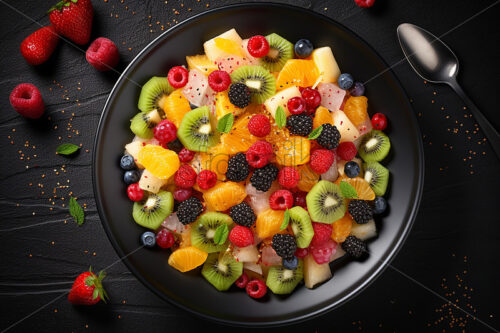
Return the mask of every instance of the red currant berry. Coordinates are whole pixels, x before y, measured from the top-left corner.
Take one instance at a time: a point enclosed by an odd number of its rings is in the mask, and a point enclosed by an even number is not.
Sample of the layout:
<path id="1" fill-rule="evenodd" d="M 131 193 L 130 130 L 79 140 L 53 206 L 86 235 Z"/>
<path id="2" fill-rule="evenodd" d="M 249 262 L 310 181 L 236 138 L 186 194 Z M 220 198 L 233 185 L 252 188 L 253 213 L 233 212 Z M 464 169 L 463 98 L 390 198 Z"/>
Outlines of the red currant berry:
<path id="1" fill-rule="evenodd" d="M 320 105 L 321 101 L 321 96 L 319 92 L 315 89 L 309 88 L 310 87 L 306 88 L 302 91 L 302 96 L 305 101 L 306 105 L 306 109 L 309 114 L 314 112 L 316 108 Z"/>
<path id="2" fill-rule="evenodd" d="M 297 248 L 294 254 L 297 258 L 303 258 L 307 256 L 309 252 L 307 248 Z"/>
<path id="3" fill-rule="evenodd" d="M 294 206 L 300 206 L 307 210 L 306 195 L 308 194 L 305 192 L 299 191 L 294 193 Z"/>
<path id="4" fill-rule="evenodd" d="M 186 163 L 190 162 L 194 158 L 195 154 L 196 153 L 185 148 L 182 148 L 182 149 L 178 154 L 179 159 L 181 163 Z"/>
<path id="5" fill-rule="evenodd" d="M 289 99 L 287 103 L 287 105 L 288 109 L 291 114 L 296 115 L 303 113 L 306 109 L 306 104 L 305 100 L 301 97 L 294 97 L 290 99 Z"/>
<path id="6" fill-rule="evenodd" d="M 385 130 L 387 127 L 387 120 L 386 116 L 382 113 L 377 113 L 375 114 L 374 114 L 371 120 L 372 125 L 374 129 L 379 130 Z"/>
<path id="7" fill-rule="evenodd" d="M 177 135 L 177 129 L 174 123 L 169 120 L 162 120 L 154 129 L 154 136 L 162 145 L 171 142 L 176 139 Z"/>
<path id="8" fill-rule="evenodd" d="M 256 35 L 256 36 L 251 37 L 248 42 L 247 47 L 249 54 L 253 56 L 254 57 L 258 58 L 266 56 L 268 53 L 270 48 L 269 43 L 265 37 L 260 35 Z"/>
<path id="9" fill-rule="evenodd" d="M 188 80 L 189 73 L 187 69 L 181 66 L 177 66 L 170 69 L 167 77 L 170 84 L 170 85 L 176 89 L 184 87 L 187 84 Z"/>
<path id="10" fill-rule="evenodd" d="M 246 291 L 249 296 L 253 298 L 260 298 L 264 296 L 267 292 L 267 287 L 265 283 L 262 280 L 258 279 L 251 279 L 253 280 L 249 281 L 246 287 Z"/>
<path id="11" fill-rule="evenodd" d="M 248 275 L 244 272 L 243 273 L 235 282 L 235 285 L 239 288 L 246 288 L 246 287 L 248 283 L 249 279 Z"/>
<path id="12" fill-rule="evenodd" d="M 164 249 L 170 248 L 170 247 L 174 245 L 175 241 L 175 237 L 174 236 L 171 232 L 166 229 L 162 229 L 157 233 L 156 238 L 156 244 L 160 247 Z"/>
<path id="13" fill-rule="evenodd" d="M 144 191 L 139 187 L 139 183 L 133 183 L 135 184 L 130 184 L 127 189 L 127 194 L 130 200 L 135 202 L 136 201 L 140 201 L 143 199 L 144 195 Z"/>
<path id="14" fill-rule="evenodd" d="M 183 201 L 189 199 L 192 195 L 192 189 L 190 188 L 178 188 L 173 192 L 173 196 L 176 201 Z"/>

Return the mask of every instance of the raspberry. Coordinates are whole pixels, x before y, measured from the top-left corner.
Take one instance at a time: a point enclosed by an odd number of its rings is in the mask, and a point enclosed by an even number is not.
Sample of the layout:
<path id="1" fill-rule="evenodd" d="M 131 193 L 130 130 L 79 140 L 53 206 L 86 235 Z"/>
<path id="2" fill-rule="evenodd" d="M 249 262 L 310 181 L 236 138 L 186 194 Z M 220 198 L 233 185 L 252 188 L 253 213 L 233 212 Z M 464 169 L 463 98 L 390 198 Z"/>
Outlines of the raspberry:
<path id="1" fill-rule="evenodd" d="M 307 210 L 307 206 L 306 197 L 307 193 L 302 191 L 299 191 L 294 193 L 294 206 L 298 206 L 302 207 Z"/>
<path id="2" fill-rule="evenodd" d="M 367 201 L 363 200 L 356 199 L 352 199 L 349 203 L 348 210 L 351 215 L 355 221 L 359 224 L 364 224 L 369 222 L 373 217 L 373 212 L 372 208 Z"/>
<path id="3" fill-rule="evenodd" d="M 211 88 L 216 92 L 220 92 L 224 91 L 228 89 L 231 83 L 231 79 L 229 75 L 226 71 L 225 71 L 218 70 L 211 72 L 208 77 L 208 83 L 210 87 Z"/>
<path id="4" fill-rule="evenodd" d="M 242 226 L 240 225 L 236 225 L 231 231 L 229 235 L 229 239 L 231 243 L 238 247 L 245 247 L 251 245 L 254 241 L 254 237 L 252 231 L 247 227 Z"/>
<path id="5" fill-rule="evenodd" d="M 200 214 L 201 214 L 203 210 L 203 206 L 200 200 L 194 196 L 190 198 L 181 202 L 178 207 L 177 212 L 177 216 L 179 220 L 182 224 L 186 225 L 195 221 Z"/>
<path id="6" fill-rule="evenodd" d="M 143 199 L 144 195 L 144 191 L 140 188 L 138 183 L 133 183 L 135 184 L 130 184 L 127 189 L 127 194 L 130 200 L 135 202 L 136 201 L 140 201 Z"/>
<path id="7" fill-rule="evenodd" d="M 310 165 L 312 170 L 317 173 L 320 174 L 327 172 L 335 160 L 335 156 L 333 152 L 329 150 L 323 149 L 317 149 L 310 155 Z"/>
<path id="8" fill-rule="evenodd" d="M 250 179 L 250 184 L 258 190 L 264 192 L 268 191 L 271 186 L 273 181 L 277 178 L 278 170 L 276 166 L 272 164 L 268 164 L 261 168 L 255 169 Z"/>
<path id="9" fill-rule="evenodd" d="M 247 151 L 246 154 L 246 159 L 249 165 L 255 168 L 261 168 L 268 164 L 273 156 L 273 149 L 272 144 L 266 141 L 256 141 Z"/>
<path id="10" fill-rule="evenodd" d="M 360 7 L 364 8 L 368 8 L 373 6 L 375 2 L 375 0 L 354 0 L 356 4 Z"/>
<path id="11" fill-rule="evenodd" d="M 296 115 L 301 114 L 306 110 L 306 104 L 305 100 L 301 97 L 294 97 L 290 99 L 289 99 L 287 103 L 287 107 L 289 111 L 292 115 Z"/>
<path id="12" fill-rule="evenodd" d="M 255 223 L 256 219 L 255 213 L 251 207 L 247 203 L 243 202 L 230 208 L 230 216 L 236 224 L 246 227 L 251 227 Z"/>
<path id="13" fill-rule="evenodd" d="M 310 251 L 306 248 L 297 248 L 297 249 L 294 254 L 297 258 L 303 258 L 307 256 L 309 252 Z"/>
<path id="14" fill-rule="evenodd" d="M 266 136 L 270 133 L 271 129 L 271 125 L 268 117 L 264 115 L 260 114 L 259 114 L 252 116 L 248 123 L 248 129 L 251 134 L 258 137 L 262 137 Z"/>
<path id="15" fill-rule="evenodd" d="M 112 69 L 118 64 L 119 60 L 119 53 L 118 49 L 114 43 L 107 38 L 101 37 L 93 41 L 90 45 L 86 52 L 86 58 L 87 62 L 99 71 L 107 71 Z"/>
<path id="16" fill-rule="evenodd" d="M 166 229 L 162 229 L 157 233 L 156 238 L 156 244 L 160 247 L 164 249 L 169 248 L 173 246 L 175 242 L 175 238 L 173 234 L 169 231 Z"/>
<path id="17" fill-rule="evenodd" d="M 44 111 L 44 103 L 40 92 L 37 87 L 31 84 L 27 83 L 22 83 L 15 87 L 12 91 L 9 98 L 12 106 L 18 113 L 27 118 L 35 119 L 39 118 L 43 115 Z"/>
<path id="18" fill-rule="evenodd" d="M 314 231 L 314 235 L 311 241 L 310 245 L 315 246 L 322 244 L 324 242 L 329 239 L 331 235 L 333 230 L 333 226 L 330 224 L 312 222 L 313 229 Z"/>
<path id="19" fill-rule="evenodd" d="M 204 190 L 206 190 L 216 185 L 217 180 L 217 176 L 213 171 L 209 170 L 202 170 L 198 175 L 197 179 L 197 183 L 200 188 Z"/>
<path id="20" fill-rule="evenodd" d="M 269 200 L 270 208 L 274 209 L 275 210 L 284 210 L 292 208 L 293 204 L 293 196 L 291 192 L 287 190 L 277 190 L 279 191 L 275 191 L 270 197 Z"/>
<path id="21" fill-rule="evenodd" d="M 169 70 L 168 75 L 167 74 L 168 81 L 172 87 L 176 89 L 184 87 L 187 84 L 188 80 L 189 73 L 187 69 L 181 66 L 175 66 Z"/>
<path id="22" fill-rule="evenodd" d="M 341 137 L 340 133 L 336 127 L 330 124 L 327 123 L 322 125 L 323 129 L 321 133 L 317 139 L 316 138 L 317 143 L 327 149 L 334 149 L 339 145 L 339 141 Z"/>
<path id="23" fill-rule="evenodd" d="M 235 281 L 235 285 L 239 288 L 246 288 L 247 285 L 249 281 L 249 277 L 248 276 L 244 271 L 241 276 Z"/>
<path id="24" fill-rule="evenodd" d="M 162 145 L 171 142 L 177 138 L 177 129 L 174 123 L 169 120 L 166 119 L 159 122 L 154 129 L 154 136 Z"/>
<path id="25" fill-rule="evenodd" d="M 279 171 L 278 176 L 278 180 L 280 185 L 286 188 L 291 189 L 297 186 L 298 183 L 300 179 L 300 175 L 298 171 L 293 167 L 287 167 L 289 166 L 285 167 L 284 167 Z"/>
<path id="26" fill-rule="evenodd" d="M 249 54 L 254 57 L 258 58 L 266 56 L 268 53 L 270 48 L 269 43 L 265 37 L 260 35 L 256 35 L 256 36 L 251 37 L 248 42 L 247 47 Z"/>
<path id="27" fill-rule="evenodd" d="M 297 247 L 296 244 L 295 239 L 293 236 L 286 234 L 275 234 L 272 239 L 272 247 L 281 258 L 289 259 L 293 257 Z"/>
<path id="28" fill-rule="evenodd" d="M 365 242 L 354 236 L 348 236 L 345 240 L 341 245 L 343 250 L 350 255 L 356 258 L 360 258 L 362 254 L 367 251 L 367 247 Z"/>
<path id="29" fill-rule="evenodd" d="M 343 142 L 338 145 L 338 146 L 336 151 L 338 156 L 343 160 L 348 161 L 352 160 L 356 155 L 357 154 L 357 150 L 355 145 L 351 142 Z"/>
<path id="30" fill-rule="evenodd" d="M 387 120 L 386 116 L 382 113 L 377 113 L 375 114 L 374 114 L 371 120 L 372 125 L 374 129 L 381 130 L 385 130 L 387 126 Z"/>
<path id="31" fill-rule="evenodd" d="M 313 258 L 317 264 L 324 264 L 329 262 L 331 257 L 336 249 L 337 244 L 331 239 L 327 239 L 327 240 L 320 244 L 312 246 L 311 244 L 310 248 L 310 252 L 313 257 Z"/>
<path id="32" fill-rule="evenodd" d="M 231 181 L 238 182 L 245 180 L 249 174 L 249 166 L 245 154 L 240 152 L 235 155 L 229 159 L 226 174 L 226 178 Z"/>
<path id="33" fill-rule="evenodd" d="M 195 154 L 196 153 L 185 148 L 182 148 L 180 152 L 178 154 L 179 159 L 181 163 L 185 163 L 189 162 L 194 158 Z"/>
<path id="34" fill-rule="evenodd" d="M 232 104 L 240 108 L 244 108 L 250 103 L 251 97 L 250 91 L 249 89 L 245 84 L 241 83 L 235 83 L 230 85 L 230 88 L 228 94 L 229 99 Z"/>
<path id="35" fill-rule="evenodd" d="M 249 296 L 253 298 L 262 298 L 267 292 L 267 287 L 265 283 L 261 280 L 255 278 L 248 282 L 246 286 L 246 291 Z"/>
<path id="36" fill-rule="evenodd" d="M 197 179 L 197 175 L 195 170 L 189 165 L 185 164 L 182 164 L 176 172 L 174 176 L 174 182 L 177 187 L 182 188 L 192 188 L 195 184 Z"/>
<path id="37" fill-rule="evenodd" d="M 191 188 L 178 188 L 173 192 L 173 196 L 176 201 L 183 201 L 189 199 L 193 194 L 193 192 Z"/>
<path id="38" fill-rule="evenodd" d="M 313 119 L 309 116 L 305 114 L 301 114 L 297 115 L 292 115 L 287 118 L 286 126 L 289 130 L 291 134 L 296 135 L 307 137 L 313 129 Z"/>

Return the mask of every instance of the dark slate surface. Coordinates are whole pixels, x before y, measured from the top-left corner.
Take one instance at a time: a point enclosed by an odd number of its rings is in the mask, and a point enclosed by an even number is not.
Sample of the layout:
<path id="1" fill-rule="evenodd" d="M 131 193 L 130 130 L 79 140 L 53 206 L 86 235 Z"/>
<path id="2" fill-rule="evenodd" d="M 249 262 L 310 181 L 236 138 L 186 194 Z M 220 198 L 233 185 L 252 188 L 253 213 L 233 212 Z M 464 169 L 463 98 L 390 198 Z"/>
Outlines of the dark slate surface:
<path id="1" fill-rule="evenodd" d="M 165 303 L 138 282 L 118 259 L 103 230 L 96 211 L 91 184 L 91 158 L 93 138 L 104 103 L 117 77 L 116 73 L 99 73 L 88 65 L 81 50 L 62 43 L 48 63 L 36 68 L 28 66 L 18 51 L 20 42 L 37 27 L 49 23 L 45 12 L 54 1 L 6 1 L 24 14 L 14 11 L 1 0 L 0 5 L 1 38 L 0 59 L 0 151 L 3 159 L 0 165 L 0 302 L 1 306 L 0 331 L 20 321 L 11 331 L 22 332 L 140 331 L 145 332 L 212 329 L 231 330 L 199 319 Z M 498 265 L 500 222 L 498 211 L 500 180 L 498 174 L 500 164 L 460 100 L 448 87 L 427 84 L 413 73 L 405 61 L 393 68 L 408 93 L 419 121 L 425 145 L 426 175 L 423 199 L 417 220 L 409 238 L 390 268 L 364 292 L 339 309 L 316 319 L 281 330 L 321 331 L 416 332 L 486 332 L 491 330 L 480 321 L 500 330 L 498 304 L 500 271 Z M 465 21 L 494 2 L 490 0 L 470 1 L 400 1 L 378 0 L 376 6 L 368 11 L 358 8 L 352 0 L 320 1 L 295 0 L 287 2 L 307 7 L 342 22 L 370 43 L 390 65 L 402 58 L 394 30 L 401 22 L 413 22 L 443 37 L 461 60 L 460 82 L 486 116 L 500 129 L 497 101 L 500 89 L 495 81 L 500 75 L 498 52 L 500 5 L 494 6 L 475 18 Z M 116 70 L 121 71 L 142 48 L 169 26 L 202 11 L 237 1 L 168 1 L 94 0 L 95 15 L 93 37 L 105 36 L 116 42 L 121 52 L 121 62 Z M 111 298 L 111 303 L 88 308 L 72 307 L 62 295 L 71 286 L 73 279 L 91 265 L 97 269 L 110 266 L 106 285 Z M 27 121 L 15 113 L 9 105 L 8 96 L 13 87 L 22 82 L 32 82 L 40 88 L 47 106 L 47 115 L 40 121 Z M 86 205 L 86 223 L 79 228 L 69 217 L 67 204 L 70 194 Z M 80 153 L 71 159 L 55 155 L 55 149 L 62 141 L 83 145 Z M 474 321 L 438 295 L 451 301 L 477 317 Z"/>

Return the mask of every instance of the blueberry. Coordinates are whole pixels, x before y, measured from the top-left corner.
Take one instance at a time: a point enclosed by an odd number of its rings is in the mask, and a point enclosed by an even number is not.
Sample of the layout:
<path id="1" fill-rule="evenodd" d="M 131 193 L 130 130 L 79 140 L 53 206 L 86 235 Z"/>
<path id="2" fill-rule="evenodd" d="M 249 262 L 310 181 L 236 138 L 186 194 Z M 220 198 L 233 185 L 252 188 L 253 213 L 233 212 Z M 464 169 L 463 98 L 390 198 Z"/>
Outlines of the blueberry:
<path id="1" fill-rule="evenodd" d="M 313 45 L 310 40 L 305 39 L 301 39 L 295 43 L 294 49 L 295 53 L 298 58 L 306 58 L 310 56 L 313 50 Z"/>
<path id="2" fill-rule="evenodd" d="M 298 264 L 298 258 L 295 256 L 294 256 L 290 259 L 283 259 L 283 264 L 284 268 L 291 270 L 293 270 L 297 268 Z"/>
<path id="3" fill-rule="evenodd" d="M 387 201 L 382 197 L 376 197 L 373 202 L 374 206 L 373 213 L 376 214 L 382 214 L 387 208 Z"/>
<path id="4" fill-rule="evenodd" d="M 344 169 L 345 174 L 350 178 L 353 178 L 358 176 L 360 172 L 360 167 L 357 162 L 352 161 L 350 161 L 345 164 Z"/>
<path id="5" fill-rule="evenodd" d="M 124 155 L 123 155 L 120 161 L 120 167 L 124 170 L 130 170 L 134 169 L 136 165 L 135 166 L 134 158 L 130 155 L 126 154 Z"/>
<path id="6" fill-rule="evenodd" d="M 364 95 L 365 91 L 365 87 L 364 87 L 363 83 L 356 81 L 349 91 L 350 91 L 351 96 L 358 97 Z"/>
<path id="7" fill-rule="evenodd" d="M 141 236 L 141 243 L 146 247 L 154 247 L 156 243 L 156 236 L 153 232 L 149 231 L 145 231 Z"/>
<path id="8" fill-rule="evenodd" d="M 140 178 L 140 175 L 138 171 L 136 170 L 130 170 L 125 172 L 123 178 L 124 182 L 128 185 L 138 182 Z"/>
<path id="9" fill-rule="evenodd" d="M 353 86 L 354 80 L 351 74 L 345 73 L 344 73 L 340 75 L 338 79 L 338 86 L 342 89 L 347 90 L 351 88 Z"/>

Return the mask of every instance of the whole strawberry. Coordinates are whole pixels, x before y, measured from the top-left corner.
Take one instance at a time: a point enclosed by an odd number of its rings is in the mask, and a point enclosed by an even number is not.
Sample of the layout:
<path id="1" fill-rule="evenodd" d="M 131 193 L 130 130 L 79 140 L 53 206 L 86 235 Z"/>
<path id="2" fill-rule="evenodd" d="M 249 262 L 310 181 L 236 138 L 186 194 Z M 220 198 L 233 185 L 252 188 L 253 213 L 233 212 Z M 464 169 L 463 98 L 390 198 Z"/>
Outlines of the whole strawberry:
<path id="1" fill-rule="evenodd" d="M 30 35 L 21 43 L 20 50 L 21 53 L 28 63 L 32 65 L 38 65 L 48 60 L 51 55 L 55 49 L 59 41 L 58 34 L 53 26 L 49 26 L 47 27 L 43 27 L 37 30 Z"/>
<path id="2" fill-rule="evenodd" d="M 102 282 L 106 275 L 105 271 L 101 271 L 98 277 L 93 273 L 89 267 L 89 271 L 81 274 L 77 277 L 72 287 L 68 296 L 68 300 L 73 304 L 84 305 L 92 305 L 98 303 L 101 299 L 105 302 L 109 298 L 105 290 L 103 289 Z"/>
<path id="3" fill-rule="evenodd" d="M 66 37 L 77 44 L 82 45 L 87 44 L 90 39 L 93 15 L 93 8 L 90 0 L 62 0 L 48 10 L 49 18 L 52 24 L 60 35 Z"/>

